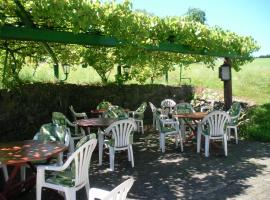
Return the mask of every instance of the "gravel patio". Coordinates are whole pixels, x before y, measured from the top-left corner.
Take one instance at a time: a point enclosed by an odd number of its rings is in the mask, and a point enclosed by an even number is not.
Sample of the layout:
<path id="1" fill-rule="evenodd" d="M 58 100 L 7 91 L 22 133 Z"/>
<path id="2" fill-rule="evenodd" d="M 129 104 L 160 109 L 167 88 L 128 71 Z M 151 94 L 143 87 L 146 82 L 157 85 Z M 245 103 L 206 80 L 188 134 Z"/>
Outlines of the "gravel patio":
<path id="1" fill-rule="evenodd" d="M 130 177 L 134 177 L 135 181 L 128 195 L 128 199 L 168 199 L 172 200 L 177 199 L 209 199 L 234 199 L 257 200 L 270 198 L 270 144 L 257 142 L 241 141 L 236 145 L 232 139 L 228 146 L 228 157 L 226 158 L 221 147 L 214 147 L 210 145 L 210 158 L 205 158 L 203 153 L 197 155 L 194 141 L 184 145 L 184 152 L 180 152 L 180 148 L 176 149 L 173 142 L 168 140 L 166 144 L 166 151 L 164 154 L 159 151 L 158 146 L 158 134 L 149 128 L 144 135 L 138 133 L 135 137 L 135 144 L 133 145 L 135 161 L 135 167 L 132 168 L 126 157 L 126 153 L 117 154 L 115 160 L 115 172 L 108 171 L 109 165 L 109 160 L 108 155 L 104 154 L 104 159 L 103 166 L 97 166 L 98 160 L 98 153 L 96 150 L 92 158 L 90 177 L 90 183 L 91 187 L 96 187 L 110 190 L 124 180 Z M 49 191 L 43 191 L 43 199 L 50 199 L 48 200 L 60 199 L 60 196 L 53 192 Z M 35 199 L 35 188 L 28 193 L 17 199 Z M 77 192 L 77 199 L 87 199 L 84 191 Z"/>

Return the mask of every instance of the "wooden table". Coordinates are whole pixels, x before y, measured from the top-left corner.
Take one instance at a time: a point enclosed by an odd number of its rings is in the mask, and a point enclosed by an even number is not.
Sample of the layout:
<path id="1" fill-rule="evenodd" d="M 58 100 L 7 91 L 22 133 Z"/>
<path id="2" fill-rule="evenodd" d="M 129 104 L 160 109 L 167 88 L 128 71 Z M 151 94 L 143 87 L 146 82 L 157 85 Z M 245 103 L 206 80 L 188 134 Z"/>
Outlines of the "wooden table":
<path id="1" fill-rule="evenodd" d="M 195 123 L 196 123 L 204 118 L 208 113 L 204 112 L 194 112 L 192 113 L 187 113 L 173 114 L 173 117 L 180 119 L 183 119 L 185 123 L 186 124 L 191 128 L 192 132 L 192 134 L 187 138 L 185 142 L 186 142 L 192 139 L 192 137 L 196 136 L 196 131 L 192 125 L 188 120 L 190 119 L 191 120 Z"/>
<path id="2" fill-rule="evenodd" d="M 95 110 L 90 110 L 91 116 L 92 117 L 101 117 L 102 115 L 106 110 L 107 109 L 93 109 Z"/>
<path id="3" fill-rule="evenodd" d="M 106 118 L 91 118 L 87 119 L 82 119 L 78 120 L 75 122 L 78 126 L 86 128 L 87 127 L 104 128 L 108 127 L 111 124 L 116 121 L 117 121 L 116 119 Z"/>
<path id="4" fill-rule="evenodd" d="M 4 143 L 0 143 L 0 161 L 2 164 L 14 166 L 11 174 L 8 181 L 6 183 L 3 190 L 0 194 L 0 199 L 12 199 L 20 193 L 24 192 L 32 188 L 35 184 L 36 179 L 35 175 L 31 177 L 24 181 L 19 181 L 21 182 L 16 181 L 16 176 L 22 165 L 29 165 L 34 172 L 35 168 L 32 162 L 39 161 L 49 160 L 54 156 L 66 150 L 68 148 L 64 144 L 60 144 L 56 142 L 43 143 L 33 140 L 27 140 L 25 141 L 12 142 Z"/>
<path id="5" fill-rule="evenodd" d="M 106 128 L 112 124 L 112 123 L 117 121 L 117 119 L 105 118 L 90 118 L 88 119 L 84 119 L 78 120 L 75 122 L 79 125 L 78 126 L 85 128 L 89 127 L 93 127 L 98 128 L 98 137 L 99 155 L 99 165 L 102 165 L 103 148 L 104 142 L 104 136 L 100 129 L 102 129 Z"/>

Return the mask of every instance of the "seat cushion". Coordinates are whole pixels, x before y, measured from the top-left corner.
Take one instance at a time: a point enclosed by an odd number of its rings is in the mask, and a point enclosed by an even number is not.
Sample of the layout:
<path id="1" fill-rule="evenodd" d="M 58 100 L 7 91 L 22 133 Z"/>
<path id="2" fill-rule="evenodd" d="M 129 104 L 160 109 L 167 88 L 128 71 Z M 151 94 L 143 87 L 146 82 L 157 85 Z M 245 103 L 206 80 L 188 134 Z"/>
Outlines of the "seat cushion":
<path id="1" fill-rule="evenodd" d="M 77 149 L 87 142 L 88 141 L 92 139 L 96 139 L 96 134 L 95 133 L 91 133 L 91 134 L 85 136 L 78 141 L 76 145 L 76 149 Z"/>
<path id="2" fill-rule="evenodd" d="M 74 187 L 75 185 L 75 172 L 74 168 L 59 172 L 46 172 L 46 174 L 45 178 L 46 182 L 58 185 L 61 185 L 69 187 Z"/>

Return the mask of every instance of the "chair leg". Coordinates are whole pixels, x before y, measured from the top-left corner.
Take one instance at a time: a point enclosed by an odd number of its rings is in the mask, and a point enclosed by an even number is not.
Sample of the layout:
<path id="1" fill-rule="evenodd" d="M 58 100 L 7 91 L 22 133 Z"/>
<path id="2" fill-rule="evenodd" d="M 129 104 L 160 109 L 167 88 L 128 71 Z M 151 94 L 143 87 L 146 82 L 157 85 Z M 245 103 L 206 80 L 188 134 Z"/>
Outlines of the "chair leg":
<path id="1" fill-rule="evenodd" d="M 65 188 L 64 190 L 66 198 L 66 200 L 75 200 L 76 198 L 76 191 L 73 189 Z"/>
<path id="2" fill-rule="evenodd" d="M 89 180 L 87 184 L 86 182 L 85 188 L 87 196 L 87 199 L 89 199 L 89 193 L 90 187 Z"/>
<path id="3" fill-rule="evenodd" d="M 197 133 L 197 153 L 200 153 L 201 145 L 201 133 Z"/>
<path id="4" fill-rule="evenodd" d="M 209 157 L 209 144 L 210 146 L 209 142 L 210 144 L 209 137 L 209 136 L 205 136 L 205 157 Z"/>
<path id="5" fill-rule="evenodd" d="M 113 147 L 109 147 L 110 161 L 110 167 L 111 171 L 114 171 L 114 163 L 115 155 L 115 151 Z"/>
<path id="6" fill-rule="evenodd" d="M 103 150 L 104 141 L 104 137 L 102 133 L 101 134 L 99 129 L 98 131 L 98 140 L 99 154 L 99 166 L 103 165 L 102 164 Z"/>
<path id="7" fill-rule="evenodd" d="M 237 127 L 234 127 L 235 135 L 236 144 L 238 144 L 238 138 Z"/>
<path id="8" fill-rule="evenodd" d="M 41 184 L 37 179 L 36 188 L 36 200 L 41 200 L 42 194 L 42 188 Z"/>
<path id="9" fill-rule="evenodd" d="M 8 174 L 7 166 L 5 165 L 0 166 L 2 167 L 4 177 L 5 181 L 8 181 L 9 177 Z"/>
<path id="10" fill-rule="evenodd" d="M 161 146 L 162 144 L 161 148 L 163 154 L 165 151 L 165 134 L 162 134 L 161 137 Z"/>
<path id="11" fill-rule="evenodd" d="M 20 167 L 21 181 L 25 181 L 26 179 L 26 166 L 22 166 Z"/>
<path id="12" fill-rule="evenodd" d="M 179 138 L 180 136 L 179 140 L 180 138 L 180 142 L 181 152 L 183 152 L 183 141 L 181 133 L 180 132 Z"/>
<path id="13" fill-rule="evenodd" d="M 128 161 L 131 161 L 131 153 L 129 148 L 127 149 L 128 157 Z"/>
<path id="14" fill-rule="evenodd" d="M 224 147 L 225 156 L 227 156 L 228 152 L 227 145 L 227 135 L 225 134 L 223 139 Z"/>
<path id="15" fill-rule="evenodd" d="M 132 167 L 134 167 L 134 158 L 132 145 L 129 145 L 129 149 L 131 160 Z"/>
<path id="16" fill-rule="evenodd" d="M 141 123 L 141 126 L 142 134 L 144 134 L 144 126 L 143 121 L 139 122 Z"/>

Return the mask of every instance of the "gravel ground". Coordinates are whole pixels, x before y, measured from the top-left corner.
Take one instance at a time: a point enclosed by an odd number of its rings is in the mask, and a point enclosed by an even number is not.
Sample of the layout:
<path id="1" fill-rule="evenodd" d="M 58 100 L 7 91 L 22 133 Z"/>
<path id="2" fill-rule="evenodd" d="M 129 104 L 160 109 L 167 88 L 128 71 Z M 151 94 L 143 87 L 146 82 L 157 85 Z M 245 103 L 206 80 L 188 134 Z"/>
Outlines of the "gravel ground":
<path id="1" fill-rule="evenodd" d="M 208 199 L 216 199 L 221 200 L 225 199 L 250 200 L 270 199 L 270 144 L 256 142 L 240 141 L 238 145 L 234 144 L 233 140 L 229 142 L 228 149 L 228 158 L 224 156 L 221 144 L 214 147 L 210 145 L 210 158 L 205 158 L 203 153 L 196 154 L 195 143 L 189 143 L 184 146 L 184 153 L 174 146 L 173 141 L 166 141 L 166 153 L 161 153 L 158 149 L 158 134 L 152 131 L 148 131 L 143 135 L 139 133 L 135 138 L 135 144 L 133 145 L 135 161 L 135 166 L 133 169 L 127 160 L 126 153 L 121 153 L 115 156 L 115 172 L 108 171 L 109 165 L 108 153 L 104 155 L 104 161 L 103 166 L 97 166 L 98 160 L 98 152 L 95 151 L 92 158 L 90 173 L 90 186 L 110 190 L 128 178 L 132 177 L 136 180 L 128 195 L 128 199 L 167 199 L 171 200 L 178 199 L 196 199 L 201 200 Z M 62 199 L 60 195 L 53 191 L 43 190 L 43 199 L 50 200 Z M 35 200 L 35 188 L 31 191 L 16 199 L 28 200 Z M 87 199 L 84 189 L 77 193 L 77 200 Z"/>

